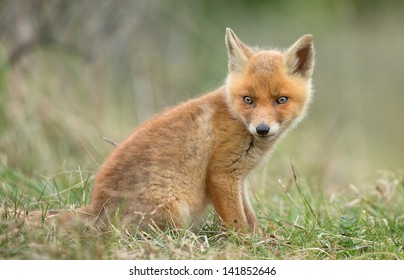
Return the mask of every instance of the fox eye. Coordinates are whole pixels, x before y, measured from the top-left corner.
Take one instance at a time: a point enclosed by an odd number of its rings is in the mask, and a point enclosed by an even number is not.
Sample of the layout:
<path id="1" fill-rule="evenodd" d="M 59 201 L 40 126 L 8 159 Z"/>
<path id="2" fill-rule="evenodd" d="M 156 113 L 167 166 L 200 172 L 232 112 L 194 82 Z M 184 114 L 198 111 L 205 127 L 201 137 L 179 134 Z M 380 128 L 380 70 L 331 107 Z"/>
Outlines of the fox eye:
<path id="1" fill-rule="evenodd" d="M 251 105 L 253 102 L 252 98 L 248 96 L 244 96 L 243 99 L 245 103 Z"/>
<path id="2" fill-rule="evenodd" d="M 289 99 L 285 96 L 282 96 L 280 97 L 275 101 L 279 104 L 283 104 L 287 102 L 288 100 Z"/>

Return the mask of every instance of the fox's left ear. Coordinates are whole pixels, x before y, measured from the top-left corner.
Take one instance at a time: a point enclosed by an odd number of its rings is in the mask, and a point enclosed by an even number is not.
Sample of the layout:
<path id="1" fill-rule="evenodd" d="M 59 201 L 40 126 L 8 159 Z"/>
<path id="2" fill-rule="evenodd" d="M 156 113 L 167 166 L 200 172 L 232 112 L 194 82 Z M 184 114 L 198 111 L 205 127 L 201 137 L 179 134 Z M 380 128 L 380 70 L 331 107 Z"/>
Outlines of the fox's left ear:
<path id="1" fill-rule="evenodd" d="M 314 61 L 314 57 L 315 53 L 313 45 L 313 35 L 305 35 L 298 40 L 287 50 L 285 54 L 286 58 L 286 69 L 288 74 L 293 76 L 298 75 L 302 77 L 307 79 L 311 78 L 313 73 Z"/>

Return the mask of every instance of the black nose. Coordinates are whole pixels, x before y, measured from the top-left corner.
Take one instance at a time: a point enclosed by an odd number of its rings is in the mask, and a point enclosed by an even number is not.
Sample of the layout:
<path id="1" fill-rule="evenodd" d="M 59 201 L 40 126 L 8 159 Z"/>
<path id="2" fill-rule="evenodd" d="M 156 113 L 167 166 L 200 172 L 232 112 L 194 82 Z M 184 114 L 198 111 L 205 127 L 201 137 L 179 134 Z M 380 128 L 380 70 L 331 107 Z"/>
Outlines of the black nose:
<path id="1" fill-rule="evenodd" d="M 263 123 L 259 124 L 256 128 L 257 133 L 262 136 L 264 136 L 268 134 L 270 130 L 270 127 Z"/>

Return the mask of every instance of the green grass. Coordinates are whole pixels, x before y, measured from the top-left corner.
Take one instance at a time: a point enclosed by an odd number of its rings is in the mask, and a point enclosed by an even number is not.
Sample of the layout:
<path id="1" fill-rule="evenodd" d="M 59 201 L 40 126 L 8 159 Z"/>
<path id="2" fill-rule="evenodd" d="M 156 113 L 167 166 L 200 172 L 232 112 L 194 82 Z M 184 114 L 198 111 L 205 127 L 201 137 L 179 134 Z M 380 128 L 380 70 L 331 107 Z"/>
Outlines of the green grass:
<path id="1" fill-rule="evenodd" d="M 79 169 L 59 174 L 52 178 L 28 177 L 14 170 L 1 170 L 0 202 L 7 210 L 2 213 L 0 223 L 0 258 L 5 259 L 208 259 L 404 259 L 404 217 L 402 208 L 404 197 L 404 188 L 402 174 L 383 173 L 367 191 L 351 186 L 352 191 L 341 196 L 325 194 L 317 187 L 304 180 L 304 176 L 296 174 L 292 164 L 290 181 L 287 185 L 279 181 L 276 186 L 254 187 L 255 193 L 259 200 L 254 199 L 255 208 L 259 217 L 260 225 L 267 235 L 266 240 L 256 236 L 241 236 L 235 233 L 222 231 L 214 212 L 210 211 L 201 225 L 188 230 L 173 230 L 165 232 L 155 230 L 145 233 L 121 228 L 118 221 L 112 222 L 107 231 L 100 231 L 95 229 L 73 228 L 68 231 L 59 229 L 52 225 L 35 226 L 25 223 L 20 214 L 37 209 L 44 211 L 57 208 L 64 209 L 87 202 L 91 186 L 92 174 Z M 257 172 L 251 176 L 251 185 L 261 175 Z"/>

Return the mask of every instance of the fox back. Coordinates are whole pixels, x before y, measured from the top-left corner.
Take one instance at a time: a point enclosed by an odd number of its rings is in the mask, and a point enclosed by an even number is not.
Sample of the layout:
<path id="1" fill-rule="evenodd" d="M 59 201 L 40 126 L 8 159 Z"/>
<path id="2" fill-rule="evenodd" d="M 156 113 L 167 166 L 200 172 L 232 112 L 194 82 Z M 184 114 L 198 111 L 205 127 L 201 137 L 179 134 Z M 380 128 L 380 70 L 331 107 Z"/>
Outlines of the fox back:
<path id="1" fill-rule="evenodd" d="M 175 227 L 189 227 L 202 217 L 208 204 L 212 204 L 224 226 L 236 229 L 241 232 L 258 232 L 258 221 L 249 201 L 248 194 L 243 181 L 248 174 L 275 145 L 281 136 L 303 118 L 311 99 L 311 78 L 313 70 L 314 52 L 311 35 L 304 36 L 284 52 L 273 50 L 256 50 L 241 42 L 231 29 L 227 29 L 225 40 L 227 48 L 229 73 L 225 85 L 216 90 L 164 111 L 141 125 L 122 143 L 117 146 L 97 172 L 93 187 L 90 205 L 82 207 L 77 212 L 98 224 L 108 223 L 111 217 L 118 217 L 124 225 L 137 227 L 144 229 L 154 226 L 164 229 L 168 226 Z"/>

